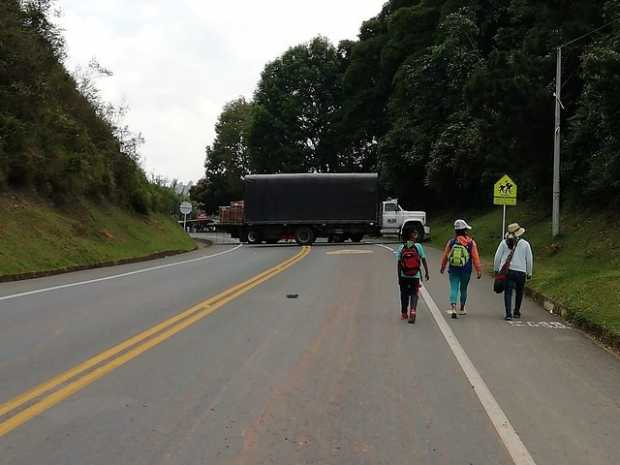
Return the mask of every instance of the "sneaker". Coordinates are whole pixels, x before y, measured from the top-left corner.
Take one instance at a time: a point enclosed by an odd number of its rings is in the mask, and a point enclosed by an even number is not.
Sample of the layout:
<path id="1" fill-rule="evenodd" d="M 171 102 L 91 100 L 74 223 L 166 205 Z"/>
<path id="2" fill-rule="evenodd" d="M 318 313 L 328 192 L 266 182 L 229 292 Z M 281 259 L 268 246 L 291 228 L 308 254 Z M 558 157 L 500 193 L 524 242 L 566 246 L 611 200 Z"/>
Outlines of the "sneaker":
<path id="1" fill-rule="evenodd" d="M 504 320 L 507 321 L 511 321 L 513 320 L 512 316 L 508 315 L 506 316 L 505 316 Z"/>
<path id="2" fill-rule="evenodd" d="M 417 314 L 416 309 L 412 309 L 414 308 L 410 309 L 408 321 L 410 324 L 414 324 L 416 319 Z"/>
<path id="3" fill-rule="evenodd" d="M 467 315 L 467 311 L 463 308 L 464 309 L 460 309 L 458 313 L 459 316 L 463 316 Z"/>
<path id="4" fill-rule="evenodd" d="M 513 315 L 513 318 L 518 319 L 522 318 L 521 317 L 521 315 L 520 311 L 515 311 Z"/>
<path id="5" fill-rule="evenodd" d="M 407 320 L 408 318 L 408 317 L 407 313 L 401 313 L 401 320 Z"/>

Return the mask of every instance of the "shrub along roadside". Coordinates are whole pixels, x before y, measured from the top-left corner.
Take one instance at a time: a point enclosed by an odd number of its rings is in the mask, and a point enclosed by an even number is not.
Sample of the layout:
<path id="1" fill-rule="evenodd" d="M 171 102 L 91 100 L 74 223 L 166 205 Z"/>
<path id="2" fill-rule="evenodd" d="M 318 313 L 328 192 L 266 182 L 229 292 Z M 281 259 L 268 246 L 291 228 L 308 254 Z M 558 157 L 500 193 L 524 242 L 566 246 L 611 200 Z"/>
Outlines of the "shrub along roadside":
<path id="1" fill-rule="evenodd" d="M 620 244 L 615 238 L 620 222 L 617 217 L 602 212 L 564 211 L 562 218 L 562 235 L 555 240 L 551 239 L 551 219 L 534 205 L 521 205 L 508 210 L 508 222 L 518 222 L 527 229 L 526 238 L 531 242 L 535 258 L 534 279 L 528 283 L 529 288 L 557 303 L 566 309 L 568 320 L 581 327 L 590 330 L 615 347 L 620 347 Z M 434 247 L 442 247 L 452 234 L 452 225 L 455 217 L 464 217 L 473 226 L 472 235 L 478 243 L 482 257 L 490 270 L 501 232 L 501 211 L 499 207 L 491 211 L 483 212 L 459 212 L 455 214 L 441 214 L 432 221 Z"/>
<path id="2" fill-rule="evenodd" d="M 112 205 L 88 203 L 74 204 L 69 208 L 59 209 L 38 198 L 28 198 L 23 195 L 0 195 L 0 280 L 3 276 L 36 272 L 48 272 L 70 268 L 96 266 L 102 263 L 129 260 L 172 251 L 179 252 L 192 250 L 196 245 L 170 217 L 162 214 L 138 215 Z"/>

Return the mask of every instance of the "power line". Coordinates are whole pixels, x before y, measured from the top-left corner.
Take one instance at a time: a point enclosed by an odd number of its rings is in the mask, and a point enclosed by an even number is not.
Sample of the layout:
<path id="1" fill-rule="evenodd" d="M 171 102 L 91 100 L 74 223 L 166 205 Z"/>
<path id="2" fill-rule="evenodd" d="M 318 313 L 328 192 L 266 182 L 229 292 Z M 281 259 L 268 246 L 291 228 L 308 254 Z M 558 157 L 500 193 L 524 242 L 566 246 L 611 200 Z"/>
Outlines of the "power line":
<path id="1" fill-rule="evenodd" d="M 590 36 L 598 32 L 619 21 L 620 21 L 620 17 L 615 19 L 605 24 L 594 30 L 582 35 L 563 44 L 558 47 L 560 48 L 564 48 L 572 44 Z"/>

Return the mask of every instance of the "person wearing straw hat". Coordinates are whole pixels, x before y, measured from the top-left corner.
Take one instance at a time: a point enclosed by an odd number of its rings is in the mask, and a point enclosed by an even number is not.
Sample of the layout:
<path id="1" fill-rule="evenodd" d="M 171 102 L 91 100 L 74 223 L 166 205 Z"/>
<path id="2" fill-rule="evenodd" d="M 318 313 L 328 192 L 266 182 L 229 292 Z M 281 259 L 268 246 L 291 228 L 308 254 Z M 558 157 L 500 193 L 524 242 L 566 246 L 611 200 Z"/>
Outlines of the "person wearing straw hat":
<path id="1" fill-rule="evenodd" d="M 504 266 L 507 261 L 510 260 L 506 280 L 504 293 L 505 313 L 505 320 L 510 321 L 514 318 L 520 318 L 523 295 L 526 280 L 531 279 L 533 271 L 533 256 L 531 247 L 528 241 L 521 237 L 525 234 L 526 230 L 517 223 L 513 223 L 508 226 L 505 238 L 499 245 L 495 255 L 494 266 L 495 273 L 498 273 Z M 513 289 L 515 292 L 515 304 L 513 313 L 512 301 Z"/>
<path id="2" fill-rule="evenodd" d="M 447 242 L 444 251 L 441 262 L 441 271 L 442 275 L 448 265 L 450 291 L 451 315 L 453 319 L 457 319 L 457 300 L 460 300 L 460 306 L 459 315 L 466 315 L 465 307 L 467 299 L 467 291 L 473 269 L 476 268 L 477 278 L 481 280 L 481 263 L 476 242 L 469 236 L 469 232 L 472 228 L 465 220 L 459 219 L 454 222 L 455 237 Z"/>

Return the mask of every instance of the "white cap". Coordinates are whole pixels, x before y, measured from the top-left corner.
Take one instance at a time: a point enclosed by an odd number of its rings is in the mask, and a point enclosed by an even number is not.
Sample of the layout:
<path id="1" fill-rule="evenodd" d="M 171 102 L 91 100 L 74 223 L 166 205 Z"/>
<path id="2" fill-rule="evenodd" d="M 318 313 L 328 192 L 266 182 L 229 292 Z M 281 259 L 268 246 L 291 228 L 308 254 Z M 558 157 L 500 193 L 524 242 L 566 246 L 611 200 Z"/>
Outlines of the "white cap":
<path id="1" fill-rule="evenodd" d="M 471 230 L 472 228 L 465 220 L 459 219 L 455 221 L 454 225 L 454 229 L 458 231 L 459 230 Z"/>

